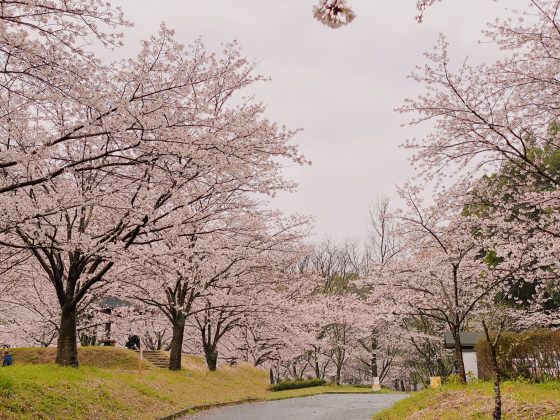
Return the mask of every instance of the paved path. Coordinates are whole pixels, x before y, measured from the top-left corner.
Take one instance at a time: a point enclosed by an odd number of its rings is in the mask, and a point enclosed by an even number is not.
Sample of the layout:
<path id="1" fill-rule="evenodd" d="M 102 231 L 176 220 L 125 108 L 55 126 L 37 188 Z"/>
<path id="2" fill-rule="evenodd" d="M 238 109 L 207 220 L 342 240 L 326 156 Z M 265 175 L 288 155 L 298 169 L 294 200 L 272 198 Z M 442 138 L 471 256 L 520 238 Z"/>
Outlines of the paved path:
<path id="1" fill-rule="evenodd" d="M 390 406 L 395 402 L 407 396 L 402 394 L 323 394 L 309 397 L 297 398 L 276 401 L 252 403 L 208 410 L 193 416 L 185 417 L 185 419 L 200 420 L 369 420 L 374 413 Z"/>

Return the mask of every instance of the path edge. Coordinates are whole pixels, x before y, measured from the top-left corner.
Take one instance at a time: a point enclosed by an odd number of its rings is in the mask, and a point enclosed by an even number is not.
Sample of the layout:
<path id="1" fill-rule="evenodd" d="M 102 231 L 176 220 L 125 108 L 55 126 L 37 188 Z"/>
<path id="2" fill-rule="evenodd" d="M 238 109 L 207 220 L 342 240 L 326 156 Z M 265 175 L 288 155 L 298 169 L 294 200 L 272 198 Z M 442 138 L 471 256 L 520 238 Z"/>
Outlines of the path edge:
<path id="1" fill-rule="evenodd" d="M 191 414 L 190 411 L 203 411 L 216 408 L 238 405 L 246 403 L 276 401 L 288 399 L 311 397 L 312 396 L 328 394 L 360 394 L 369 395 L 382 394 L 375 392 L 338 392 L 334 391 L 330 392 L 329 391 L 319 394 L 305 395 L 295 396 L 270 400 L 258 398 L 249 398 L 236 401 L 224 402 L 211 404 L 193 405 L 180 410 L 169 415 L 157 418 L 160 420 L 174 420 L 180 417 Z"/>

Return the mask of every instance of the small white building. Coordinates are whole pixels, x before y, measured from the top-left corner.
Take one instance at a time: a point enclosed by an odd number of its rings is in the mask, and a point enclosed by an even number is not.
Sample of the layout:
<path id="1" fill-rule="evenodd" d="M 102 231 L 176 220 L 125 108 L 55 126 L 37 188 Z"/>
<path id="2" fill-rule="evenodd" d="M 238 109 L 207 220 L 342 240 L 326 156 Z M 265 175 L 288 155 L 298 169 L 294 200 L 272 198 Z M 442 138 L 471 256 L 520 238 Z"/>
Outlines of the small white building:
<path id="1" fill-rule="evenodd" d="M 479 378 L 478 373 L 478 363 L 475 348 L 476 345 L 479 341 L 484 339 L 484 334 L 477 332 L 460 332 L 460 338 L 463 355 L 463 361 L 468 381 Z M 451 332 L 446 332 L 444 335 L 444 344 L 446 349 L 455 349 L 455 342 Z"/>

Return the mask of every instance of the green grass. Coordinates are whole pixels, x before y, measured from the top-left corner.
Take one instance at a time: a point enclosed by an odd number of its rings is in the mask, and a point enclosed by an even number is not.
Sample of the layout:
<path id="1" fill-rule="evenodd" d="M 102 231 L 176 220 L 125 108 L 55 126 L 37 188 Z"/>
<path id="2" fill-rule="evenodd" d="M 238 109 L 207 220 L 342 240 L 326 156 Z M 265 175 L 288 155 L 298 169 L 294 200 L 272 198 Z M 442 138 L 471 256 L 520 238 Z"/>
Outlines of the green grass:
<path id="1" fill-rule="evenodd" d="M 383 389 L 382 391 L 372 392 L 370 388 L 351 386 L 346 386 L 324 385 L 326 386 L 321 386 L 306 388 L 294 389 L 272 392 L 266 396 L 266 400 L 277 400 L 309 396 L 328 393 L 387 393 L 390 391 Z"/>
<path id="2" fill-rule="evenodd" d="M 53 364 L 54 349 L 13 349 L 14 366 L 0 369 L 0 419 L 152 419 L 164 416 L 189 407 L 221 403 L 233 403 L 249 399 L 262 400 L 292 398 L 331 392 L 371 392 L 369 388 L 342 386 L 327 386 L 274 392 L 270 391 L 267 372 L 243 364 L 235 367 L 224 367 L 215 372 L 208 372 L 202 358 L 197 356 L 184 356 L 183 371 L 175 372 L 155 368 L 146 361 L 139 372 L 137 355 L 127 350 L 95 347 L 79 349 L 80 368 L 59 367 Z"/>
<path id="3" fill-rule="evenodd" d="M 411 418 L 420 419 L 492 419 L 493 393 L 492 384 L 487 382 L 478 382 L 467 386 L 457 385 L 446 385 L 438 389 L 428 389 L 413 393 L 407 398 L 396 403 L 393 407 L 380 412 L 373 416 L 373 420 L 393 420 Z M 503 406 L 503 418 L 508 419 L 524 419 L 531 418 L 560 419 L 560 382 L 551 382 L 539 384 L 535 384 L 524 382 L 506 382 L 502 384 Z"/>
<path id="4" fill-rule="evenodd" d="M 78 369 L 57 366 L 52 363 L 44 363 L 54 359 L 53 349 L 13 349 L 15 366 L 0 369 L 0 418 L 43 419 L 122 419 L 130 418 L 151 419 L 172 413 L 189 406 L 225 402 L 233 402 L 249 398 L 264 399 L 268 393 L 267 373 L 249 366 L 227 367 L 208 373 L 200 357 L 184 356 L 183 371 L 175 372 L 155 368 L 146 361 L 139 372 L 137 355 L 129 351 L 99 347 L 95 348 L 80 349 L 80 365 Z"/>
<path id="5" fill-rule="evenodd" d="M 113 397 L 105 385 L 106 381 L 110 381 L 112 376 L 109 371 L 91 367 L 83 367 L 79 369 L 63 368 L 52 365 L 19 365 L 0 370 L 0 383 L 11 383 L 10 392 L 2 394 L 0 398 L 0 411 L 5 418 L 57 418 L 86 417 L 90 411 L 93 415 L 112 412 L 131 413 L 125 401 Z"/>
<path id="6" fill-rule="evenodd" d="M 305 388 L 312 387 L 323 386 L 328 383 L 324 380 L 316 378 L 308 378 L 310 379 L 300 380 L 302 379 L 295 380 L 283 381 L 278 383 L 271 386 L 271 390 L 276 392 L 285 390 Z"/>
<path id="7" fill-rule="evenodd" d="M 110 369 L 133 370 L 138 368 L 138 357 L 136 353 L 124 349 L 111 347 L 80 347 L 78 350 L 78 357 L 80 365 Z M 10 349 L 15 364 L 48 364 L 54 362 L 56 355 L 56 348 L 51 347 L 49 348 L 18 348 Z M 141 366 L 146 369 L 151 367 L 150 363 L 144 362 Z"/>

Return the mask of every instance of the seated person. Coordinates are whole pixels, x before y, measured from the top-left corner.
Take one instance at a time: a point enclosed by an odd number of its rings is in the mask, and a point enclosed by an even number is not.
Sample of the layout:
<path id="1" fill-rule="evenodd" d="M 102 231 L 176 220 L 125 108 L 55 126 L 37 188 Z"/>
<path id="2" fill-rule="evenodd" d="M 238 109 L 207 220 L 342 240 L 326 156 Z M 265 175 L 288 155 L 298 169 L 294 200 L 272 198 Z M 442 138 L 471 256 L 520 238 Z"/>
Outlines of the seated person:
<path id="1" fill-rule="evenodd" d="M 133 350 L 139 350 L 140 348 L 140 337 L 136 335 L 130 335 L 127 342 L 125 345 L 126 348 Z"/>

